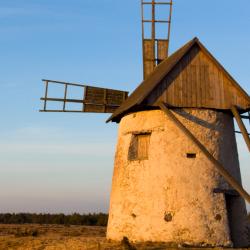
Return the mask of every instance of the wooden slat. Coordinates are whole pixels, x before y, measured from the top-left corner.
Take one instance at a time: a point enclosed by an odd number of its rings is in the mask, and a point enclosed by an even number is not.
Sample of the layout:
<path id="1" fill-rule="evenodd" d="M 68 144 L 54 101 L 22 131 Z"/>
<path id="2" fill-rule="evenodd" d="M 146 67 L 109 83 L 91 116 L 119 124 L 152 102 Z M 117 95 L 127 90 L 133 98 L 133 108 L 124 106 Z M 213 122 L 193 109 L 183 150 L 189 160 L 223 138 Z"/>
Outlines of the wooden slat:
<path id="1" fill-rule="evenodd" d="M 76 99 L 72 99 L 56 98 L 40 98 L 40 100 L 45 101 L 61 102 L 65 103 L 69 102 L 74 103 L 84 103 L 84 100 Z"/>
<path id="2" fill-rule="evenodd" d="M 150 134 L 146 134 L 144 135 L 137 135 L 138 139 L 138 149 L 137 153 L 138 155 L 138 159 L 142 160 L 143 159 L 148 159 L 148 151 L 150 139 Z"/>
<path id="3" fill-rule="evenodd" d="M 83 100 L 87 99 L 86 98 L 86 88 L 88 87 L 84 87 L 83 92 Z M 84 102 L 82 106 L 82 111 L 85 112 L 85 107 Z"/>
<path id="4" fill-rule="evenodd" d="M 156 65 L 155 58 L 155 45 L 153 40 L 151 39 L 144 39 L 143 42 L 143 55 L 144 73 L 144 79 L 145 79 L 153 72 Z"/>
<path id="5" fill-rule="evenodd" d="M 164 103 L 160 103 L 159 106 L 168 117 L 169 119 L 173 121 L 176 126 L 197 146 L 210 162 L 214 164 L 214 165 L 218 171 L 233 188 L 249 203 L 250 203 L 250 196 L 243 188 L 223 166 L 219 161 L 215 159 L 211 153 L 207 150 L 205 146 L 203 146 L 199 140 L 179 121 L 165 105 Z"/>
<path id="6" fill-rule="evenodd" d="M 168 50 L 169 42 L 168 40 L 160 39 L 158 40 L 157 41 L 157 55 L 158 63 L 159 63 L 165 59 L 167 58 L 168 54 Z"/>
<path id="7" fill-rule="evenodd" d="M 189 107 L 190 107 L 194 106 L 192 104 L 192 78 L 190 67 L 191 69 L 190 60 L 190 53 L 187 57 L 188 62 L 187 69 L 188 74 L 187 75 L 187 84 L 186 82 L 188 90 L 187 93 L 187 98 L 188 96 L 187 103 Z"/>
<path id="8" fill-rule="evenodd" d="M 44 106 L 44 110 L 48 109 L 47 108 L 47 100 L 46 99 L 48 95 L 48 81 L 45 81 L 45 93 Z"/>
<path id="9" fill-rule="evenodd" d="M 211 103 L 215 103 L 215 97 L 214 84 L 214 80 L 213 80 L 214 78 L 212 66 L 212 64 L 207 63 L 207 70 L 208 78 L 207 82 L 209 91 L 209 102 Z M 206 60 L 206 57 L 205 58 Z"/>
<path id="10" fill-rule="evenodd" d="M 120 91 L 114 90 L 104 89 L 93 87 L 87 86 L 89 87 L 86 87 L 85 101 L 86 103 L 99 104 L 104 104 L 121 105 L 124 100 L 124 91 Z"/>
<path id="11" fill-rule="evenodd" d="M 197 79 L 196 74 L 197 68 L 196 57 L 197 49 L 196 51 L 195 49 L 191 51 L 190 65 L 192 84 L 191 82 L 192 86 L 192 105 L 198 106 L 197 105 Z"/>
<path id="12" fill-rule="evenodd" d="M 89 104 L 85 104 L 84 112 L 95 113 L 112 113 L 119 107 L 117 106 L 101 105 Z"/>
<path id="13" fill-rule="evenodd" d="M 65 85 L 64 98 L 63 106 L 63 110 L 65 110 L 66 106 L 67 92 L 68 85 Z"/>
<path id="14" fill-rule="evenodd" d="M 200 55 L 199 53 L 195 61 L 196 67 L 196 83 L 197 91 L 196 89 L 197 101 L 197 106 L 200 107 L 202 106 L 202 87 L 200 77 L 200 66 L 199 68 L 200 62 Z"/>
<path id="15" fill-rule="evenodd" d="M 197 69 L 196 65 L 194 65 L 190 67 L 191 75 L 191 79 L 192 91 L 193 89 L 192 94 L 192 98 L 191 100 L 193 105 L 197 106 L 197 88 L 196 73 L 196 67 Z"/>
<path id="16" fill-rule="evenodd" d="M 241 132 L 246 143 L 249 151 L 250 151 L 250 139 L 248 133 L 244 124 L 241 119 L 240 115 L 237 109 L 237 107 L 233 106 L 232 109 L 231 109 L 234 116 L 236 120 Z"/>

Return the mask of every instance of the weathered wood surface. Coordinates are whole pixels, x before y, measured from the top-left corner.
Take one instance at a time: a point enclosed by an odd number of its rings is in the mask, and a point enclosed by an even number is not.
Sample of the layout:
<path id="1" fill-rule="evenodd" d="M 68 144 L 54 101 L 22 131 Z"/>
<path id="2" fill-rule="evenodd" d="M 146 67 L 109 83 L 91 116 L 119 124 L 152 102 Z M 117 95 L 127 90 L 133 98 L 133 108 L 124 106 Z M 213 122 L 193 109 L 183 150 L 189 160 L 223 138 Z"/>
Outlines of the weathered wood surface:
<path id="1" fill-rule="evenodd" d="M 152 0 L 150 2 L 142 0 L 141 2 L 142 18 L 142 30 L 143 52 L 143 71 L 144 69 L 143 75 L 145 79 L 152 73 L 157 65 L 162 61 L 168 57 L 168 50 L 170 34 L 171 25 L 172 7 L 172 0 L 166 1 L 160 1 L 162 2 Z M 169 13 L 167 17 L 163 20 L 160 16 L 158 11 L 159 6 L 163 6 L 169 5 Z M 166 31 L 165 35 L 161 34 L 158 29 L 161 27 L 158 25 L 164 25 Z M 147 15 L 145 7 L 146 5 L 150 5 L 151 9 L 151 15 L 150 17 Z M 149 25 L 145 26 L 145 24 L 146 23 Z M 158 5 L 158 8 L 156 7 Z"/>
<path id="2" fill-rule="evenodd" d="M 144 39 L 143 42 L 143 55 L 144 61 L 143 59 L 144 75 L 144 79 L 146 78 L 153 72 L 156 65 L 155 56 L 155 44 L 154 40 L 150 39 Z"/>
<path id="3" fill-rule="evenodd" d="M 168 52 L 169 42 L 168 40 L 160 39 L 158 40 L 157 41 L 157 57 L 158 63 L 159 63 L 165 59 L 167 58 Z"/>
<path id="4" fill-rule="evenodd" d="M 160 107 L 165 113 L 175 124 L 192 142 L 200 149 L 207 158 L 208 160 L 212 162 L 218 171 L 225 179 L 241 196 L 243 198 L 250 204 L 250 196 L 243 188 L 240 183 L 239 184 L 223 166 L 220 162 L 213 157 L 213 156 L 200 142 L 175 116 L 163 103 L 158 104 Z"/>
<path id="5" fill-rule="evenodd" d="M 194 107 L 205 108 L 226 109 L 230 110 L 233 105 L 246 109 L 249 108 L 249 101 L 245 98 L 237 87 L 229 77 L 214 63 L 210 57 L 201 50 L 198 46 L 194 46 L 189 53 L 184 56 L 184 57 L 161 83 L 152 92 L 145 101 L 144 103 L 148 105 L 156 104 L 160 101 L 167 103 L 175 107 Z"/>
<path id="6" fill-rule="evenodd" d="M 45 95 L 41 99 L 44 103 L 42 112 L 82 112 L 105 113 L 112 113 L 126 100 L 128 96 L 128 92 L 112 89 L 102 88 L 84 85 L 72 83 L 63 82 L 50 80 L 43 80 L 45 83 Z M 49 95 L 49 85 L 51 84 L 64 85 L 64 92 L 62 98 L 54 98 Z M 80 92 L 81 90 L 83 94 L 83 97 L 78 99 L 74 98 L 68 98 L 69 96 L 68 90 L 73 87 L 78 87 Z M 50 102 L 58 102 L 58 109 L 49 109 L 48 104 Z M 79 109 L 74 109 L 67 107 L 67 103 L 71 103 L 80 104 Z M 62 106 L 59 104 L 63 104 Z"/>

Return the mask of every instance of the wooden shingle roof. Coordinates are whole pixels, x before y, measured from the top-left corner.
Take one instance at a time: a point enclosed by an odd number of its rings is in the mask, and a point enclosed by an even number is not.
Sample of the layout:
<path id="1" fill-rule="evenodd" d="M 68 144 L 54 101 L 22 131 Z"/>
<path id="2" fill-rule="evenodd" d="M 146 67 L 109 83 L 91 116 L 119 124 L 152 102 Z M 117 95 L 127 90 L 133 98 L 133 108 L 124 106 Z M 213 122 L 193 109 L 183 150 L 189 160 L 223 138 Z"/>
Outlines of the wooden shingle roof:
<path id="1" fill-rule="evenodd" d="M 233 78 L 223 67 L 210 53 L 198 39 L 199 38 L 194 38 L 181 48 L 157 66 L 152 74 L 142 82 L 128 98 L 112 115 L 106 122 L 112 121 L 119 122 L 122 117 L 129 112 L 134 111 L 138 108 L 143 109 L 142 106 L 145 106 L 144 109 L 154 106 L 153 102 L 146 99 L 164 82 L 164 79 L 169 75 L 171 82 L 168 86 L 165 79 L 164 87 L 160 87 L 160 93 L 164 89 L 171 89 L 169 86 L 173 85 L 172 81 L 173 77 L 170 73 L 174 70 L 175 66 L 181 62 L 185 57 L 193 51 L 200 51 L 204 54 L 206 58 L 212 62 L 215 66 L 226 78 L 232 87 L 228 87 L 228 92 L 232 91 L 237 92 L 233 98 L 238 100 L 243 97 L 244 101 L 244 105 L 239 108 L 246 109 L 250 109 L 250 97 L 240 86 Z M 191 106 L 194 107 L 202 107 L 222 109 L 227 109 L 227 107 L 221 102 L 210 104 L 205 104 L 196 100 L 196 103 Z M 170 104 L 171 98 L 166 97 L 170 93 L 165 93 L 161 101 L 164 101 L 168 104 L 175 107 L 189 107 L 185 101 L 176 101 Z M 190 75 L 196 73 L 196 68 L 193 73 L 189 68 L 189 71 L 186 73 Z M 192 95 L 200 95 L 193 90 L 188 90 L 189 92 L 193 91 Z M 190 84 L 190 81 L 184 80 L 185 84 Z M 173 92 L 172 95 L 175 96 L 179 94 Z M 179 75 L 184 69 L 175 74 Z M 159 94 L 159 90 L 157 90 L 157 97 Z M 178 89 L 182 88 L 179 85 Z M 200 88 L 202 86 L 197 86 Z"/>

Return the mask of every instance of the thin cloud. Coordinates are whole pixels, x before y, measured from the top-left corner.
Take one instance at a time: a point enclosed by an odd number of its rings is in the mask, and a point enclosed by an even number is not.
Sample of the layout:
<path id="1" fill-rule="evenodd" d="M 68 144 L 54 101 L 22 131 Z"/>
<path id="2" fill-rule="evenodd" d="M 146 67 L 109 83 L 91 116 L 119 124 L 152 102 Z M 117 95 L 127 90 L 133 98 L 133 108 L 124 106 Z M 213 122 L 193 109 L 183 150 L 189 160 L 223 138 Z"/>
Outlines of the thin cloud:
<path id="1" fill-rule="evenodd" d="M 63 16 L 59 13 L 57 13 L 52 10 L 48 9 L 41 5 L 28 5 L 30 6 L 20 7 L 1 7 L 0 10 L 0 18 L 15 17 L 22 17 L 26 16 L 31 17 L 29 16 L 46 15 L 53 15 L 54 17 Z"/>
<path id="2" fill-rule="evenodd" d="M 14 17 L 27 16 L 33 16 L 38 14 L 42 14 L 45 10 L 45 9 L 40 6 L 28 6 L 24 7 L 1 7 L 0 10 L 0 18 Z M 48 12 L 46 10 L 46 13 L 45 14 Z"/>
<path id="3" fill-rule="evenodd" d="M 67 155 L 92 156 L 96 156 L 98 153 L 98 156 L 106 156 L 110 154 L 110 150 L 112 149 L 112 145 L 105 143 L 95 143 L 77 144 L 73 143 L 71 144 L 65 143 L 61 144 L 57 143 L 53 144 L 53 143 L 44 144 L 36 143 L 31 143 L 0 143 L 0 149 L 1 155 L 29 154 L 52 155 L 58 154 L 63 155 Z"/>

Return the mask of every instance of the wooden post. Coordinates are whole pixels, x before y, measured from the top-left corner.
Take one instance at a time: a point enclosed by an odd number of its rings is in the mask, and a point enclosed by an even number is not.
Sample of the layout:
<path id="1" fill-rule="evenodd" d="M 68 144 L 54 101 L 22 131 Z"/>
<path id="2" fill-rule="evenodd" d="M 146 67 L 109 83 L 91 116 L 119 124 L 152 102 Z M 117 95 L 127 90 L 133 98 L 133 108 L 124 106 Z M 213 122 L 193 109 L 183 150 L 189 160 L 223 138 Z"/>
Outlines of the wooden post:
<path id="1" fill-rule="evenodd" d="M 249 151 L 250 151 L 250 139 L 248 133 L 244 124 L 241 119 L 241 117 L 238 111 L 236 106 L 233 106 L 231 109 L 232 112 L 236 120 L 241 132 L 246 143 Z"/>
<path id="2" fill-rule="evenodd" d="M 103 104 L 104 104 L 103 108 L 103 112 L 106 113 L 107 105 L 107 89 L 104 89 L 104 95 Z"/>
<path id="3" fill-rule="evenodd" d="M 170 3 L 170 13 L 168 21 L 168 35 L 167 39 L 168 41 L 168 47 L 169 45 L 170 39 L 171 25 L 172 14 L 173 8 L 173 0 L 171 0 Z"/>
<path id="4" fill-rule="evenodd" d="M 66 84 L 65 83 L 65 88 L 64 97 L 63 110 L 64 111 L 65 111 L 66 105 L 67 93 L 67 89 L 68 85 Z"/>
<path id="5" fill-rule="evenodd" d="M 155 24 L 155 0 L 152 0 L 152 13 L 151 34 L 152 43 L 153 53 L 153 58 L 152 58 L 154 61 L 154 67 L 156 66 L 156 62 L 155 58 L 156 60 L 155 53 L 155 44 L 156 34 L 155 27 L 156 29 Z"/>
<path id="6" fill-rule="evenodd" d="M 195 145 L 200 149 L 210 162 L 212 162 L 215 166 L 218 171 L 233 188 L 249 203 L 250 203 L 250 196 L 243 188 L 229 173 L 218 160 L 215 159 L 210 153 L 192 133 L 183 125 L 167 107 L 162 103 L 159 104 L 160 107 L 164 112 L 175 124 Z"/>
<path id="7" fill-rule="evenodd" d="M 44 106 L 44 111 L 46 111 L 47 107 L 47 100 L 48 90 L 48 86 L 49 82 L 47 81 L 45 81 L 45 93 Z"/>
<path id="8" fill-rule="evenodd" d="M 85 103 L 87 92 L 87 87 L 86 85 L 83 89 L 83 102 L 82 106 L 83 104 L 82 108 L 82 112 L 85 112 Z"/>

